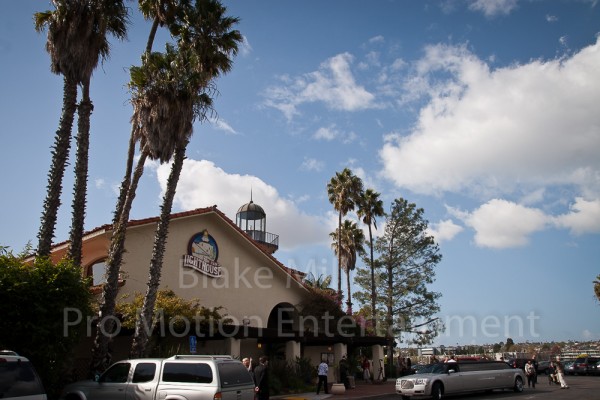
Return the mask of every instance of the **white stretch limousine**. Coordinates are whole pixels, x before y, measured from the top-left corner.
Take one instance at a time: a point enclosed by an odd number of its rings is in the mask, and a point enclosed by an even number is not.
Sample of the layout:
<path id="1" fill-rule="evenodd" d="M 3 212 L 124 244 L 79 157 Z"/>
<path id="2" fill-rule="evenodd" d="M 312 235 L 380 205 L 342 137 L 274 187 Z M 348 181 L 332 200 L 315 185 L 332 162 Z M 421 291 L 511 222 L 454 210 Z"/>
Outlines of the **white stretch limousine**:
<path id="1" fill-rule="evenodd" d="M 469 392 L 486 391 L 497 389 L 509 389 L 519 392 L 523 391 L 525 376 L 522 369 L 513 368 L 503 361 L 466 361 L 464 362 L 438 363 L 429 365 L 416 374 L 398 378 L 396 382 L 396 393 L 401 395 L 403 400 L 413 397 L 431 397 L 437 400 L 441 400 L 443 396 Z"/>

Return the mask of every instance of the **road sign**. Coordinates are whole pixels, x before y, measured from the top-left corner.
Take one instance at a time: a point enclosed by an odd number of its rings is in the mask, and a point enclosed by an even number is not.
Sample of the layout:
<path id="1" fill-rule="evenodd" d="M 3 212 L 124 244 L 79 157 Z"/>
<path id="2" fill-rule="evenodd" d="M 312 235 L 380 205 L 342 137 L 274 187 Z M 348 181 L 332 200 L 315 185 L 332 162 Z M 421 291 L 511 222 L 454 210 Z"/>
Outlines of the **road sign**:
<path id="1" fill-rule="evenodd" d="M 197 340 L 196 336 L 190 336 L 189 339 L 190 350 L 190 354 L 196 354 L 196 350 Z"/>

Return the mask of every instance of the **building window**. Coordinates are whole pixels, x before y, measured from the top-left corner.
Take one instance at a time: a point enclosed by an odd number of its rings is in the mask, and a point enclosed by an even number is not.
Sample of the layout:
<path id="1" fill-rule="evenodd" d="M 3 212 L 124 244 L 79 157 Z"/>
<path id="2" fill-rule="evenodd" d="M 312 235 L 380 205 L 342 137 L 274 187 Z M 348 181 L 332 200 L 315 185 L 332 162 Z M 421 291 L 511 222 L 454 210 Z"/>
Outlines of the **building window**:
<path id="1" fill-rule="evenodd" d="M 92 285 L 97 286 L 106 283 L 106 268 L 105 259 L 97 261 L 88 267 L 88 272 L 87 276 L 92 278 Z"/>

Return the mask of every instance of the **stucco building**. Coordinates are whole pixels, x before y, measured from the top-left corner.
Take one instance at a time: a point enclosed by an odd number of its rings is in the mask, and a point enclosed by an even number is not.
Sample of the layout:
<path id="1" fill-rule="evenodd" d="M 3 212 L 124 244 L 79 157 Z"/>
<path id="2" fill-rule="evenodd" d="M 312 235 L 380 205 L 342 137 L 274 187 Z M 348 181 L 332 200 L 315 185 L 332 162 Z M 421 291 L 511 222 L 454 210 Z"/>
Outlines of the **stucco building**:
<path id="1" fill-rule="evenodd" d="M 302 283 L 303 273 L 286 267 L 273 256 L 278 247 L 278 236 L 266 231 L 266 212 L 259 206 L 251 201 L 239 208 L 235 223 L 215 206 L 172 214 L 162 270 L 161 288 L 170 288 L 180 297 L 187 299 L 198 299 L 204 307 L 221 307 L 232 323 L 207 335 L 195 333 L 192 325 L 189 333 L 179 336 L 181 353 L 229 354 L 235 357 L 251 357 L 255 359 L 264 354 L 292 360 L 299 356 L 309 358 L 316 366 L 324 356 L 335 363 L 354 346 L 372 346 L 373 359 L 383 359 L 384 338 L 362 335 L 341 335 L 334 325 L 328 332 L 307 332 L 306 324 L 312 322 L 301 319 L 296 308 L 309 294 L 309 289 Z M 130 221 L 127 228 L 125 246 L 126 250 L 122 264 L 119 294 L 145 293 L 155 232 L 159 217 Z M 112 230 L 112 225 L 103 225 L 88 232 L 84 235 L 82 264 L 86 274 L 94 278 L 93 291 L 100 294 Z M 123 333 L 114 339 L 112 346 L 113 361 L 127 357 L 131 340 L 131 333 Z M 56 260 L 66 255 L 68 243 L 61 243 L 53 247 L 52 257 Z M 80 348 L 90 349 L 91 337 Z M 377 377 L 377 364 L 373 372 Z"/>

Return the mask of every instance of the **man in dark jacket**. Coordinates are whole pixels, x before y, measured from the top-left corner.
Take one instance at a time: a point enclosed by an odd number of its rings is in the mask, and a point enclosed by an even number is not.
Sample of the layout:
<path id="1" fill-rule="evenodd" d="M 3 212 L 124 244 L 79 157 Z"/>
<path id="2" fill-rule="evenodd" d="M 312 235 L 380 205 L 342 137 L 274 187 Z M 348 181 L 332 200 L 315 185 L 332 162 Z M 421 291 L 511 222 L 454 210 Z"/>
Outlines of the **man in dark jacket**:
<path id="1" fill-rule="evenodd" d="M 269 388 L 268 357 L 262 356 L 259 360 L 259 364 L 254 370 L 255 385 L 256 385 L 255 391 L 256 391 L 258 400 L 269 400 Z"/>

